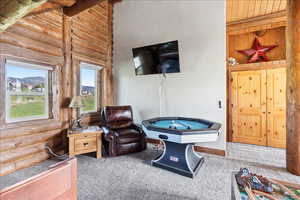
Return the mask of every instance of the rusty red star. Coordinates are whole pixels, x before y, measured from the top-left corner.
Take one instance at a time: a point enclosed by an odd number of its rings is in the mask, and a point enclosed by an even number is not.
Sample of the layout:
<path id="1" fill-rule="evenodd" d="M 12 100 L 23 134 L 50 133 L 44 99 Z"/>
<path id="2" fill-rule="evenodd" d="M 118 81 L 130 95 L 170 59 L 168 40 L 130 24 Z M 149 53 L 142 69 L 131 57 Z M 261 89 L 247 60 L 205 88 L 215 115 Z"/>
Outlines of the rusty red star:
<path id="1" fill-rule="evenodd" d="M 255 40 L 253 42 L 251 49 L 242 50 L 238 50 L 238 52 L 243 54 L 249 57 L 248 62 L 249 63 L 251 63 L 261 61 L 269 61 L 268 56 L 267 58 L 266 52 L 267 52 L 273 49 L 279 45 L 262 46 L 256 37 Z"/>

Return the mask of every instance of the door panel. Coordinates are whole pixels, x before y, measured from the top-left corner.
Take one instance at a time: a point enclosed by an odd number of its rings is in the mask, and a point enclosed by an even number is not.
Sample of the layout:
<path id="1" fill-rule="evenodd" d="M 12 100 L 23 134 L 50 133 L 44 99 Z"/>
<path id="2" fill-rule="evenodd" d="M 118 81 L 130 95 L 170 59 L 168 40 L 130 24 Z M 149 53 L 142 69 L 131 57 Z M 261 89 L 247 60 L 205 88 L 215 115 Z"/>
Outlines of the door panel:
<path id="1" fill-rule="evenodd" d="M 279 69 L 273 69 L 267 71 L 267 107 L 268 111 L 267 122 L 267 132 L 268 136 L 267 145 L 272 147 L 285 148 L 286 146 L 286 68 L 281 68 Z"/>
<path id="2" fill-rule="evenodd" d="M 252 144 L 263 145 L 267 145 L 266 132 L 266 77 L 266 70 L 260 70 L 258 71 L 252 71 L 232 72 L 231 76 L 232 85 L 231 83 L 232 99 L 232 127 L 233 131 L 232 136 L 232 142 L 238 142 Z"/>

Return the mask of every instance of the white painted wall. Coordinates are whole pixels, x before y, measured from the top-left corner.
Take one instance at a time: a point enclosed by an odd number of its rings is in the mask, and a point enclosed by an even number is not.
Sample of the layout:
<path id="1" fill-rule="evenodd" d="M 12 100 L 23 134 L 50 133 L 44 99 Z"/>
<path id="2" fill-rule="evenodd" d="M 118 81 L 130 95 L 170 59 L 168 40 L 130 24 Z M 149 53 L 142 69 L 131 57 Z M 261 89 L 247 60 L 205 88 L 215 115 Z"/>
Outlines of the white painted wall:
<path id="1" fill-rule="evenodd" d="M 159 116 L 160 110 L 160 95 L 159 91 L 161 75 L 135 76 L 132 52 L 132 48 L 175 40 L 179 41 L 181 73 L 173 74 L 167 74 L 167 78 L 164 83 L 165 95 L 164 101 L 166 102 L 165 115 L 170 116 L 176 116 L 197 117 L 219 122 L 223 124 L 223 129 L 222 134 L 217 142 L 200 145 L 220 149 L 225 149 L 226 141 L 226 81 L 225 58 L 225 1 L 215 0 L 179 0 L 175 1 L 171 0 L 147 0 L 124 0 L 115 4 L 114 9 L 114 59 L 113 57 L 117 103 L 121 105 L 129 104 L 133 106 L 135 120 L 139 121 Z M 218 109 L 218 103 L 220 99 L 223 104 L 223 109 Z"/>

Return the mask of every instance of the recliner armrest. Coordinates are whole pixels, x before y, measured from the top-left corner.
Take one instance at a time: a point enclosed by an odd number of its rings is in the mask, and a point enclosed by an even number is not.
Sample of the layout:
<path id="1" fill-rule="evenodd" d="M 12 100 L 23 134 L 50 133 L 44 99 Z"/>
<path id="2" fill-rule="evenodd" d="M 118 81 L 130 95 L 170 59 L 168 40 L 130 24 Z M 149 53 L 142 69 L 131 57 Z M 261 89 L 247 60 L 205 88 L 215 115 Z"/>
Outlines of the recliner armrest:
<path id="1" fill-rule="evenodd" d="M 104 134 L 104 138 L 108 141 L 114 141 L 114 140 L 118 135 L 119 134 L 109 128 L 105 126 L 101 126 L 101 130 L 102 129 Z"/>
<path id="2" fill-rule="evenodd" d="M 143 130 L 141 126 L 133 123 L 131 126 L 131 128 L 135 129 L 136 130 L 140 133 L 145 136 L 146 135 Z"/>

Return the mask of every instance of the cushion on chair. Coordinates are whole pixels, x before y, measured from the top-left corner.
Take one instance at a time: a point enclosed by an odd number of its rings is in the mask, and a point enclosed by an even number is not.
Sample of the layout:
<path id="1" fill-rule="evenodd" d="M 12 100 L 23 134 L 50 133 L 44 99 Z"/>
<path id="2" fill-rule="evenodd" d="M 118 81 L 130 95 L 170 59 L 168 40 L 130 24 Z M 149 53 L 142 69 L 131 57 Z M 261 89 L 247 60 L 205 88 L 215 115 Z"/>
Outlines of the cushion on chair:
<path id="1" fill-rule="evenodd" d="M 143 134 L 142 136 L 137 130 L 128 128 L 122 128 L 124 129 L 120 129 L 116 132 L 120 135 L 119 136 L 117 139 L 117 143 L 123 144 L 128 143 L 136 142 L 142 139 L 140 138 L 143 138 Z"/>
<path id="2" fill-rule="evenodd" d="M 141 144 L 140 142 L 136 142 L 134 143 L 128 143 L 120 145 L 119 149 L 118 150 L 118 154 L 122 155 L 130 153 L 138 152 L 139 151 L 143 150 L 145 149 L 141 149 Z"/>
<path id="3" fill-rule="evenodd" d="M 117 129 L 130 127 L 133 123 L 132 121 L 119 121 L 115 122 L 112 122 L 107 125 L 112 129 Z"/>

